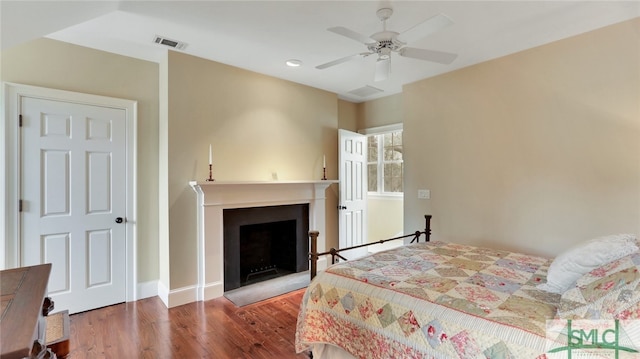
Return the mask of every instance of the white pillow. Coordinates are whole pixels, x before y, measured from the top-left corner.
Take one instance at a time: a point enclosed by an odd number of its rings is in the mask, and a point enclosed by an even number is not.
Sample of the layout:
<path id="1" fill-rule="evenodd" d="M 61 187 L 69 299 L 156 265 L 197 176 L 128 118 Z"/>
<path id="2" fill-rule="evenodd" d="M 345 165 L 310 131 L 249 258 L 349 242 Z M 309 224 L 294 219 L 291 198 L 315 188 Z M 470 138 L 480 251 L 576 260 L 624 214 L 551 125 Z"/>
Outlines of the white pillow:
<path id="1" fill-rule="evenodd" d="M 585 274 L 596 268 L 621 258 L 638 250 L 636 236 L 632 234 L 617 234 L 592 239 L 582 243 L 566 251 L 555 258 L 549 266 L 546 283 L 541 284 L 536 288 L 554 293 L 561 294 L 573 287 L 578 279 Z"/>

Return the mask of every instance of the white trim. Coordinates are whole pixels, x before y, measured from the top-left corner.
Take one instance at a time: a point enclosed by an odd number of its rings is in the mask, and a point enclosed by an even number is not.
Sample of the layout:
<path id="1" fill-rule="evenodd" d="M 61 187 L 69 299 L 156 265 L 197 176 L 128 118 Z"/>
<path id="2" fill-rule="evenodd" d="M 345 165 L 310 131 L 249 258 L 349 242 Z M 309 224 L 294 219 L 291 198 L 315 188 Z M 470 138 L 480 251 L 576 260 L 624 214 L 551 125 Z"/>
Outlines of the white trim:
<path id="1" fill-rule="evenodd" d="M 158 281 L 158 289 L 157 287 L 158 296 L 163 302 L 168 309 L 169 305 L 169 289 L 160 281 Z"/>
<path id="2" fill-rule="evenodd" d="M 404 198 L 404 192 L 367 192 L 368 199 L 375 199 L 394 200 L 403 200 Z"/>
<path id="3" fill-rule="evenodd" d="M 29 97 L 122 109 L 126 114 L 127 197 L 126 209 L 127 227 L 126 264 L 126 302 L 135 301 L 137 289 L 136 253 L 137 245 L 137 209 L 136 205 L 137 189 L 137 138 L 136 134 L 137 124 L 137 101 L 60 90 L 12 83 L 5 82 L 3 86 L 3 97 L 5 110 L 0 121 L 0 131 L 6 145 L 0 148 L 0 157 L 4 158 L 6 165 L 0 171 L 0 196 L 4 201 L 5 205 L 0 207 L 0 225 L 3 237 L 0 241 L 1 255 L 0 268 L 13 268 L 21 265 L 20 235 L 20 228 L 18 206 L 18 196 L 20 192 L 20 142 L 18 119 L 22 97 Z"/>
<path id="4" fill-rule="evenodd" d="M 197 297 L 198 287 L 194 285 L 171 290 L 168 297 L 168 303 L 167 307 L 170 308 L 190 303 L 197 301 Z"/>
<path id="5" fill-rule="evenodd" d="M 358 130 L 358 133 L 365 135 L 382 134 L 391 132 L 402 131 L 403 129 L 403 125 L 402 123 L 399 123 L 395 124 L 387 125 L 376 127 L 368 128 L 360 130 Z"/>
<path id="6" fill-rule="evenodd" d="M 4 204 L 0 210 L 0 228 L 2 228 L 2 234 L 0 249 L 2 256 L 0 259 L 0 268 L 4 269 L 18 267 L 19 265 L 19 234 L 18 209 L 19 179 L 18 175 L 19 171 L 19 136 L 17 135 L 18 129 L 18 118 L 15 94 L 10 93 L 9 87 L 6 83 L 2 88 L 3 94 L 3 110 L 0 126 L 4 146 L 0 146 L 0 156 L 4 161 L 5 165 L 0 168 L 0 198 Z"/>

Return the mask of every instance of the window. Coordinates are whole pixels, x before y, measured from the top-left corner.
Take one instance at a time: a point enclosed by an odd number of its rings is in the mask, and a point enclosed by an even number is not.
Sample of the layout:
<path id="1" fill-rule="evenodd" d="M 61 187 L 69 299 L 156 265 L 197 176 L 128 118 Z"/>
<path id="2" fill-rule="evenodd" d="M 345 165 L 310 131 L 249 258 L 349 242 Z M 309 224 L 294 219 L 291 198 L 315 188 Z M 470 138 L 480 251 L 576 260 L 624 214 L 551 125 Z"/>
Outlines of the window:
<path id="1" fill-rule="evenodd" d="M 402 129 L 397 131 L 368 135 L 367 139 L 368 145 L 368 191 L 375 193 L 403 193 L 403 156 Z"/>

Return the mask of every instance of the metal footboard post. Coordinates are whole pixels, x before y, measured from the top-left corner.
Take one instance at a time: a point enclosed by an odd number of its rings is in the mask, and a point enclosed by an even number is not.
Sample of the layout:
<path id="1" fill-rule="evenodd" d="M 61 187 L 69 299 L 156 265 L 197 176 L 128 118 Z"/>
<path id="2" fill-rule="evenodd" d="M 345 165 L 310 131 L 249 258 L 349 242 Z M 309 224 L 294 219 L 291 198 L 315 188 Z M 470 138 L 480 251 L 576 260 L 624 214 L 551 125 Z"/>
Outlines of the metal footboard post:
<path id="1" fill-rule="evenodd" d="M 316 276 L 317 272 L 317 263 L 318 259 L 317 244 L 317 239 L 319 235 L 319 231 L 309 231 L 310 241 L 310 251 L 309 255 L 310 261 L 310 278 L 312 279 Z"/>
<path id="2" fill-rule="evenodd" d="M 431 222 L 432 215 L 425 215 L 425 232 L 426 242 L 430 242 L 431 228 L 430 222 Z"/>

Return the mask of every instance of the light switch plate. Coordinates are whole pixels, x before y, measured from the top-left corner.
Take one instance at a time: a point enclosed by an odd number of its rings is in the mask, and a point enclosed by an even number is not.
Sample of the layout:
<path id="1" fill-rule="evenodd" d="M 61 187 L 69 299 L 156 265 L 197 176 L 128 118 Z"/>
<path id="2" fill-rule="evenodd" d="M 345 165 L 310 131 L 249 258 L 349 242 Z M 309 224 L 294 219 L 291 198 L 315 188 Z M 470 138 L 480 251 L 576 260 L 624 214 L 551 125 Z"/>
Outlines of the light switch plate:
<path id="1" fill-rule="evenodd" d="M 419 189 L 418 192 L 418 199 L 430 199 L 430 190 L 426 189 Z"/>

